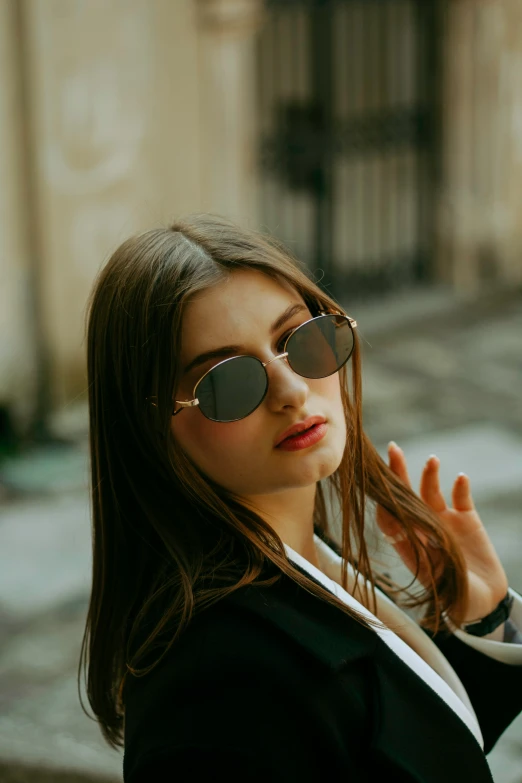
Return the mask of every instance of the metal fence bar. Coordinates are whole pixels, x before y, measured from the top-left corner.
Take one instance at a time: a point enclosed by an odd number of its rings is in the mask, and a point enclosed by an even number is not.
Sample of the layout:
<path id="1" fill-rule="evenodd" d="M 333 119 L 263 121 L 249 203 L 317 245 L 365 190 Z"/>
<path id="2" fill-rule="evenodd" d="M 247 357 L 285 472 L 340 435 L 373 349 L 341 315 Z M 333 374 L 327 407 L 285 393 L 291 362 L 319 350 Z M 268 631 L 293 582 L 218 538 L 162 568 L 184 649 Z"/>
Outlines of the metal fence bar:
<path id="1" fill-rule="evenodd" d="M 268 227 L 301 254 L 313 269 L 324 272 L 324 284 L 338 290 L 354 286 L 361 295 L 424 279 L 429 275 L 433 218 L 433 175 L 437 139 L 433 131 L 437 77 L 436 0 L 268 0 L 268 21 L 260 40 L 261 80 L 271 78 L 273 86 L 260 85 L 264 108 L 273 118 L 261 126 L 261 178 L 274 184 L 264 192 L 264 213 Z M 303 215 L 308 215 L 308 232 L 302 232 Z M 272 94 L 271 104 L 267 107 L 266 94 Z M 308 60 L 303 68 L 303 52 Z"/>

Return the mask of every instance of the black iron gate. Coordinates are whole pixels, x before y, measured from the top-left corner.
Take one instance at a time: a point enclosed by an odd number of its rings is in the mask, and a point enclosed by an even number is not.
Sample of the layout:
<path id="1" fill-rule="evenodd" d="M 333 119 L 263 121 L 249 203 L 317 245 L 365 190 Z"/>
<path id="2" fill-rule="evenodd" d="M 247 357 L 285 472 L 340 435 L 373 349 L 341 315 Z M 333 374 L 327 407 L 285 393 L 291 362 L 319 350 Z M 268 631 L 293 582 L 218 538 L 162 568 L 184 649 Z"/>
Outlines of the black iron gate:
<path id="1" fill-rule="evenodd" d="M 260 203 L 263 226 L 281 239 L 316 272 L 316 277 L 331 293 L 359 298 L 431 278 L 434 179 L 436 175 L 438 108 L 438 0 L 269 0 L 258 52 L 259 77 Z"/>

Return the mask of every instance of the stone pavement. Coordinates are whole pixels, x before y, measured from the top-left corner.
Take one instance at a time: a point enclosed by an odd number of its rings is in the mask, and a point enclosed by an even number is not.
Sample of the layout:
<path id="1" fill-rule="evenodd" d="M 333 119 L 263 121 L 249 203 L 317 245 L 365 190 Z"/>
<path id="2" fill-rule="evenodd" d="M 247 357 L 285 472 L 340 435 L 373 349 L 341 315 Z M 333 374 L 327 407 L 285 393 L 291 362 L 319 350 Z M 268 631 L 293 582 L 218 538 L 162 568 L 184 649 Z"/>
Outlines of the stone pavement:
<path id="1" fill-rule="evenodd" d="M 363 343 L 363 383 L 365 428 L 383 456 L 391 438 L 403 447 L 416 490 L 424 461 L 434 452 L 441 458 L 441 483 L 446 496 L 458 471 L 469 474 L 475 501 L 505 567 L 512 586 L 522 592 L 522 291 L 490 294 L 479 301 L 460 299 L 442 289 L 398 295 L 392 301 L 354 306 L 341 302 L 356 320 Z M 55 422 L 56 433 L 72 437 L 69 445 L 41 447 L 26 455 L 0 463 L 0 616 L 0 781 L 75 782 L 121 780 L 122 754 L 106 747 L 96 723 L 81 711 L 77 686 L 78 657 L 88 601 L 91 555 L 85 409 L 69 407 Z M 496 783 L 522 783 L 522 715 L 505 733 L 489 757 Z M 82 683 L 81 691 L 84 708 L 91 714 Z"/>

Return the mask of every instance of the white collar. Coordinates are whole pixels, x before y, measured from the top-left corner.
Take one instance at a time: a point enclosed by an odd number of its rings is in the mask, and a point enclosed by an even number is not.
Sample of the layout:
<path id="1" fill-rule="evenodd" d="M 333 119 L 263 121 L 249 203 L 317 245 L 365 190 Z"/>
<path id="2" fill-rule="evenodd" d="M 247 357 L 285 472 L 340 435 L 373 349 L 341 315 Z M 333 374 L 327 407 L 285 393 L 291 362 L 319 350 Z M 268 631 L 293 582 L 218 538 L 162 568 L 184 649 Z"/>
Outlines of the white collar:
<path id="1" fill-rule="evenodd" d="M 400 624 L 400 636 L 388 628 L 375 630 L 390 649 L 417 673 L 454 711 L 468 727 L 482 748 L 484 744 L 479 724 L 468 696 L 459 678 L 445 657 L 435 644 L 411 618 L 380 590 L 376 587 L 377 617 L 386 626 L 388 620 L 395 627 Z M 372 618 L 376 616 L 341 586 L 341 557 L 316 535 L 313 537 L 320 568 L 316 567 L 288 545 L 284 544 L 287 556 L 303 569 L 307 571 L 346 604 L 351 606 L 364 615 Z M 352 566 L 348 563 L 348 588 L 356 593 L 355 572 Z M 366 581 L 359 574 L 358 588 Z"/>

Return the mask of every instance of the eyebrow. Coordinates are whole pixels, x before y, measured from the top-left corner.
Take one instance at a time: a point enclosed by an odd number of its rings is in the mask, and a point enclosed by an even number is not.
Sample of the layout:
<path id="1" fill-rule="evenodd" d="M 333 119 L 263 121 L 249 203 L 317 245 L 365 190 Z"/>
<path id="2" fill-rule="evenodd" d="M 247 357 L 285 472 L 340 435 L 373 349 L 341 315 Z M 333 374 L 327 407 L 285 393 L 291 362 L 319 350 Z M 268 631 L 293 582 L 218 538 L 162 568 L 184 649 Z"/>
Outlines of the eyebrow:
<path id="1" fill-rule="evenodd" d="M 231 355 L 241 353 L 245 348 L 240 345 L 228 345 L 207 351 L 198 355 L 183 369 L 183 373 L 187 373 L 196 367 L 203 364 L 210 359 L 219 358 L 225 358 Z M 270 334 L 273 335 L 289 320 L 295 315 L 308 309 L 304 304 L 297 303 L 289 306 L 276 320 L 270 328 Z"/>

